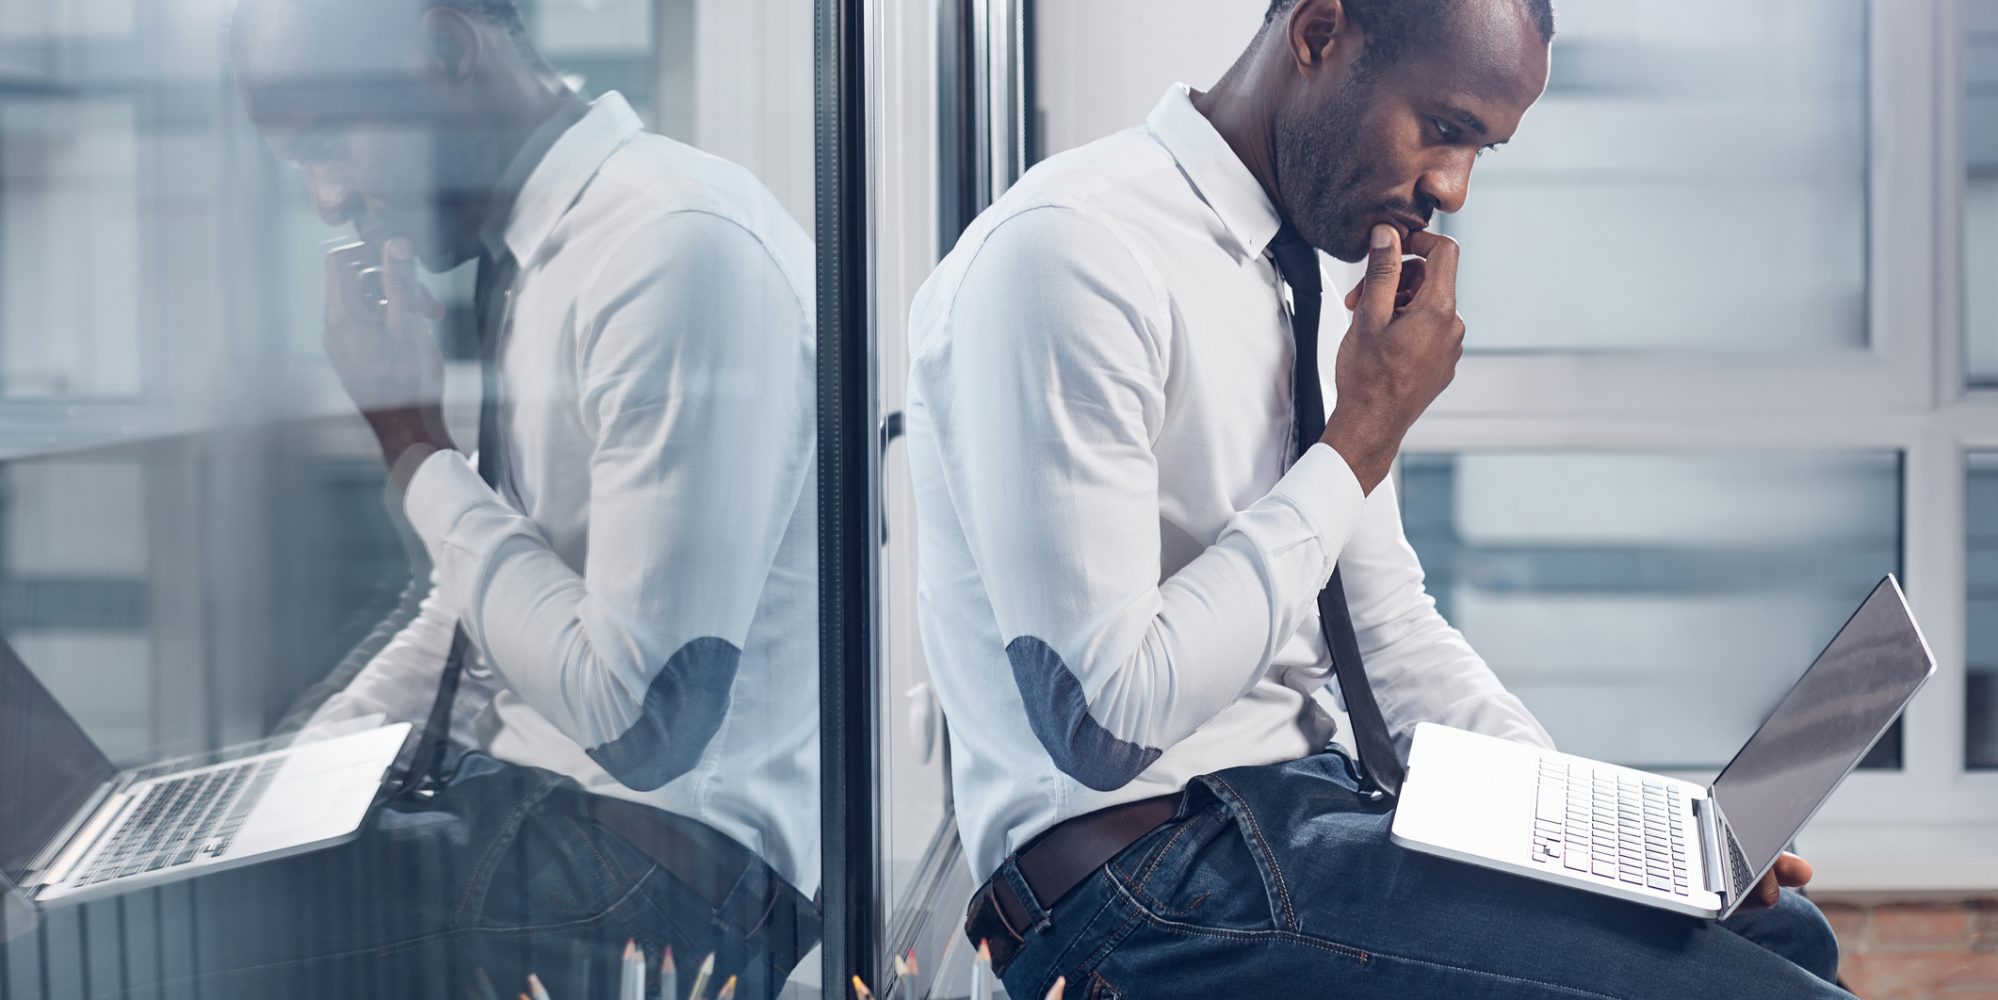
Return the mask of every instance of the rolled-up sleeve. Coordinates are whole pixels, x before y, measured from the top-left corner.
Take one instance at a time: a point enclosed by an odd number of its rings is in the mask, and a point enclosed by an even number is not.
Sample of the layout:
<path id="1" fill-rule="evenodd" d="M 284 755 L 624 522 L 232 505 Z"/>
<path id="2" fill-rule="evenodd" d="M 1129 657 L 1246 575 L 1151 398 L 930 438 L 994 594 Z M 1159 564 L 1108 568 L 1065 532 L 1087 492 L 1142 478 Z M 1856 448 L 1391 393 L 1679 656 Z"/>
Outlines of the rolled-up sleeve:
<path id="1" fill-rule="evenodd" d="M 946 486 L 993 606 L 1015 681 L 1037 739 L 1062 771 L 1092 789 L 1110 791 L 1131 782 L 1162 754 L 1246 694 L 1312 610 L 1316 594 L 1361 518 L 1365 495 L 1341 456 L 1317 445 L 1265 496 L 1235 514 L 1213 544 L 1168 577 L 1163 572 L 1160 532 L 1160 460 L 1152 445 L 1161 432 L 1172 361 L 1166 321 L 1170 309 L 1155 278 L 1110 228 L 1077 212 L 1049 206 L 1024 212 L 991 233 L 954 293 L 940 336 L 919 347 L 915 373 L 934 420 Z"/>
<path id="2" fill-rule="evenodd" d="M 577 298 L 575 413 L 590 435 L 587 572 L 577 573 L 553 550 L 537 526 L 485 485 L 462 456 L 444 452 L 425 462 L 411 482 L 405 509 L 436 564 L 442 596 L 509 687 L 621 782 L 638 789 L 654 789 L 691 769 L 722 722 L 750 625 L 817 451 L 811 425 L 811 315 L 766 248 L 747 229 L 719 216 L 687 211 L 635 222 Z"/>

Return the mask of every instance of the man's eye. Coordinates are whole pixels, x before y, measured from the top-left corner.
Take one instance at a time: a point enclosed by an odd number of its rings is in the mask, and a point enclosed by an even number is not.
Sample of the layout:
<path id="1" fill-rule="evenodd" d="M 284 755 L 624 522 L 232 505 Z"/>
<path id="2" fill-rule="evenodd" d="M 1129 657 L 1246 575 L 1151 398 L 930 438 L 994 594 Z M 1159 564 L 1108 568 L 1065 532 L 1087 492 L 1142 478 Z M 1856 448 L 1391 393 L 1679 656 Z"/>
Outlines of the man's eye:
<path id="1" fill-rule="evenodd" d="M 1455 126 L 1441 119 L 1431 119 L 1439 135 L 1444 142 L 1454 142 L 1462 135 L 1462 130 Z"/>

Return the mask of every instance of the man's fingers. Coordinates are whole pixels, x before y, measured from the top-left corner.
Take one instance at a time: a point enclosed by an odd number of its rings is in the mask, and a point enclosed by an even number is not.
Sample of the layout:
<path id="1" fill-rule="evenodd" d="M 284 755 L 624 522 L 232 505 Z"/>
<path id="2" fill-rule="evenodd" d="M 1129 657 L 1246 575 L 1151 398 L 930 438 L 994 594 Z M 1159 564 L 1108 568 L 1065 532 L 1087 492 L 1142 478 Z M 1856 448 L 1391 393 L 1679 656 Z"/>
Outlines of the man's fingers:
<path id="1" fill-rule="evenodd" d="M 1757 886 L 1754 893 L 1755 903 L 1764 908 L 1770 908 L 1776 906 L 1780 900 L 1780 884 L 1773 874 L 1764 878 Z"/>
<path id="2" fill-rule="evenodd" d="M 1371 236 L 1367 272 L 1359 289 L 1354 311 L 1359 322 L 1372 329 L 1382 329 L 1392 320 L 1402 267 L 1402 251 L 1399 234 L 1393 227 L 1384 224 L 1374 227 Z"/>
<path id="3" fill-rule="evenodd" d="M 332 249 L 325 257 L 326 311 L 329 319 L 336 319 L 351 314 L 358 304 L 362 271 L 372 265 L 366 245 L 357 243 Z"/>
<path id="4" fill-rule="evenodd" d="M 1427 271 L 1419 300 L 1432 303 L 1439 309 L 1456 310 L 1457 277 L 1460 253 L 1460 245 L 1449 237 L 1423 230 L 1411 234 L 1407 251 L 1425 259 Z"/>
<path id="5" fill-rule="evenodd" d="M 441 317 L 442 307 L 418 278 L 413 249 L 406 238 L 396 237 L 385 243 L 382 253 L 381 267 L 384 297 L 390 322 L 398 327 L 413 320 L 435 321 Z"/>
<path id="6" fill-rule="evenodd" d="M 1781 886 L 1795 888 L 1802 887 L 1810 881 L 1813 875 L 1813 870 L 1809 862 L 1797 855 L 1786 852 L 1780 855 L 1772 870 L 1775 879 Z"/>

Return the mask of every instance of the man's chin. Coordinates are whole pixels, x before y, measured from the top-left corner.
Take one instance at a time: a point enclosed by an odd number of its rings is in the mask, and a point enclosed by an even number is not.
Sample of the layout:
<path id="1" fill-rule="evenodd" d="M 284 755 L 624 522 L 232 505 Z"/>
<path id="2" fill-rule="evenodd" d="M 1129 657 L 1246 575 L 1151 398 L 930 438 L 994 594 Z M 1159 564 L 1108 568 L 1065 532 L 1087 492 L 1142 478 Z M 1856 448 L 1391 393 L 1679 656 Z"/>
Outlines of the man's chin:
<path id="1" fill-rule="evenodd" d="M 1329 247 L 1321 248 L 1329 255 L 1345 263 L 1358 263 L 1366 259 L 1370 253 L 1369 232 L 1362 231 L 1342 238 Z"/>

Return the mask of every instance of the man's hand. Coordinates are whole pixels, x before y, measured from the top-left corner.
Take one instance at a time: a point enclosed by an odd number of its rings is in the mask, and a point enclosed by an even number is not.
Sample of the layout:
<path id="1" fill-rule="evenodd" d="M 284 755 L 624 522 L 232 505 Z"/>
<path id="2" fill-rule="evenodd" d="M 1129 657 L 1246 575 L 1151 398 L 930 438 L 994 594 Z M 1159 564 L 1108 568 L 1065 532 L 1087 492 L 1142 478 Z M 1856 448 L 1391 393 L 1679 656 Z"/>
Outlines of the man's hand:
<path id="1" fill-rule="evenodd" d="M 1337 355 L 1335 378 L 1338 398 L 1322 440 L 1342 454 L 1368 494 L 1385 478 L 1409 428 L 1453 379 L 1463 351 L 1465 326 L 1455 307 L 1459 245 L 1446 237 L 1419 231 L 1410 236 L 1408 250 L 1423 259 L 1404 263 L 1400 236 L 1392 226 L 1375 227 L 1366 278 L 1346 299 L 1355 317 Z"/>
<path id="2" fill-rule="evenodd" d="M 1771 869 L 1750 892 L 1741 909 L 1747 911 L 1766 909 L 1776 905 L 1780 895 L 1780 888 L 1800 888 L 1809 882 L 1813 873 L 1810 864 L 1799 856 L 1786 852 L 1781 854 Z"/>
<path id="3" fill-rule="evenodd" d="M 327 287 L 325 349 L 347 392 L 368 421 L 382 447 L 385 461 L 393 468 L 404 454 L 418 445 L 437 451 L 453 447 L 442 417 L 443 358 L 431 332 L 432 324 L 443 316 L 442 307 L 417 278 L 415 261 L 408 240 L 397 236 L 378 248 L 362 244 L 336 249 L 326 256 Z"/>

